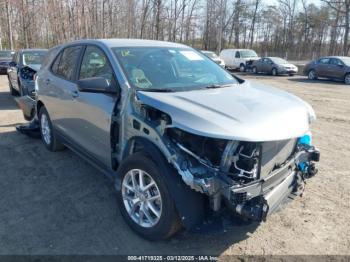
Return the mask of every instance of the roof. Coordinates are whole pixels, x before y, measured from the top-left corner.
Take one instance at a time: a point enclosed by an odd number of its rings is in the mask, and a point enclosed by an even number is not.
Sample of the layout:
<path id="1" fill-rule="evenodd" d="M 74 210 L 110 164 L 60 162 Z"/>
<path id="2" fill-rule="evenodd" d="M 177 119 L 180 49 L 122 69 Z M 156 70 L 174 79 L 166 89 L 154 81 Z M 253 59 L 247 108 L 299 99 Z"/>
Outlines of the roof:
<path id="1" fill-rule="evenodd" d="M 342 59 L 346 58 L 349 59 L 350 57 L 344 56 L 323 56 L 325 57 L 321 57 L 320 59 L 325 58 L 335 58 Z"/>
<path id="2" fill-rule="evenodd" d="M 110 48 L 117 47 L 128 47 L 132 46 L 143 47 L 163 47 L 184 48 L 188 48 L 188 46 L 181 44 L 171 42 L 163 41 L 152 40 L 136 39 L 87 39 L 85 40 L 80 40 L 72 42 L 74 43 L 80 43 L 84 44 L 101 43 Z"/>
<path id="3" fill-rule="evenodd" d="M 21 49 L 17 51 L 22 52 L 33 52 L 44 51 L 48 51 L 48 49 L 44 49 L 34 48 L 36 49 L 32 48 L 34 49 Z"/>
<path id="4" fill-rule="evenodd" d="M 250 50 L 254 50 L 252 49 L 241 49 L 237 48 L 239 49 L 231 48 L 229 49 L 223 49 L 222 51 L 230 50 L 239 51 Z"/>

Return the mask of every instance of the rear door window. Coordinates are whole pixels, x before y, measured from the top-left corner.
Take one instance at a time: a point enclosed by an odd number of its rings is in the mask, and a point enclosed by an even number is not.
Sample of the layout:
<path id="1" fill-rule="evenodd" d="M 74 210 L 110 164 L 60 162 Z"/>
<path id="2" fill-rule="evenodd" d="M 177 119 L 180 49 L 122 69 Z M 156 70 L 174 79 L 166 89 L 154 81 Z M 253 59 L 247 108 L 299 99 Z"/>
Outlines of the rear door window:
<path id="1" fill-rule="evenodd" d="M 343 64 L 344 63 L 340 60 L 335 58 L 332 58 L 330 62 L 330 64 L 338 66 L 342 66 Z"/>
<path id="2" fill-rule="evenodd" d="M 70 81 L 74 80 L 77 66 L 78 58 L 79 60 L 81 49 L 82 51 L 82 46 L 75 46 L 71 47 L 68 47 L 64 49 L 56 59 L 53 65 L 52 66 L 52 70 L 56 75 L 60 76 L 65 79 Z"/>

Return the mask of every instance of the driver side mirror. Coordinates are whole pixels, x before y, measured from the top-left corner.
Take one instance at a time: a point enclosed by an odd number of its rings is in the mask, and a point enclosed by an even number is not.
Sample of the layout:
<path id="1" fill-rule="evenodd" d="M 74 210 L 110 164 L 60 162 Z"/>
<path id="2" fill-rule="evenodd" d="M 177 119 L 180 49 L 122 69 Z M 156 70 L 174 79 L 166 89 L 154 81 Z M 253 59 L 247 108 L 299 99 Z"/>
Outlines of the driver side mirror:
<path id="1" fill-rule="evenodd" d="M 93 78 L 89 78 L 78 80 L 77 83 L 78 90 L 82 92 L 100 93 L 104 93 L 117 94 L 119 93 L 116 87 L 112 85 L 113 81 L 109 81 L 106 79 L 102 77 L 91 77 Z"/>

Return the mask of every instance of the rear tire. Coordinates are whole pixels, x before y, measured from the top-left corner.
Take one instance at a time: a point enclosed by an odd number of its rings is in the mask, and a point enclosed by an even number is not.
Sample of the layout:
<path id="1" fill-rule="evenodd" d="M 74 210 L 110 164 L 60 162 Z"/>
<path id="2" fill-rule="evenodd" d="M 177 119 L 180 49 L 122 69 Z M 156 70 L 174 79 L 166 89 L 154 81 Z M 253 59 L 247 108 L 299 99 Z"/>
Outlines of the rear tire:
<path id="1" fill-rule="evenodd" d="M 45 107 L 43 105 L 40 109 L 39 114 L 39 120 L 40 130 L 42 141 L 48 150 L 53 152 L 62 150 L 66 147 L 61 143 L 59 142 L 52 127 L 52 124 L 48 113 Z"/>
<path id="2" fill-rule="evenodd" d="M 347 73 L 344 78 L 344 82 L 346 85 L 350 85 L 350 73 Z"/>
<path id="3" fill-rule="evenodd" d="M 252 69 L 252 70 L 254 74 L 258 74 L 257 67 L 255 65 Z"/>
<path id="4" fill-rule="evenodd" d="M 120 211 L 124 219 L 131 229 L 144 238 L 151 240 L 159 240 L 169 238 L 181 228 L 180 220 L 176 210 L 175 203 L 169 192 L 159 167 L 153 160 L 144 153 L 139 152 L 130 156 L 122 162 L 118 170 L 121 180 L 121 188 L 117 192 L 117 198 Z M 144 190 L 149 185 L 154 182 L 154 186 Z M 141 187 L 140 176 L 142 176 L 144 181 Z M 158 198 L 152 203 L 150 199 L 156 197 Z"/>

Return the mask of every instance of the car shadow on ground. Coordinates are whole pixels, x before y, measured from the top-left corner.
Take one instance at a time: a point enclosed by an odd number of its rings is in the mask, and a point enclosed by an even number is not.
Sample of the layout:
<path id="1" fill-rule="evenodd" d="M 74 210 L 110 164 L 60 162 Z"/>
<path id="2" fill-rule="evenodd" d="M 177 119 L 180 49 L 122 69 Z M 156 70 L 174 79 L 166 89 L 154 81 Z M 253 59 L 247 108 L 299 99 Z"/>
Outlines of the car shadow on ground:
<path id="1" fill-rule="evenodd" d="M 290 78 L 287 80 L 291 81 L 303 83 L 321 84 L 324 84 L 338 86 L 348 86 L 343 83 L 345 82 L 340 81 L 325 79 L 323 79 L 311 80 L 305 77 L 293 77 L 295 78 Z"/>
<path id="2" fill-rule="evenodd" d="M 12 97 L 9 92 L 0 92 L 0 110 L 14 110 L 18 109 L 17 103 L 15 101 Z"/>
<path id="3" fill-rule="evenodd" d="M 1 168 L 0 177 L 3 186 L 0 192 L 0 226 L 1 230 L 0 247 L 0 254 L 94 254 L 106 254 L 117 255 L 122 254 L 175 255 L 209 255 L 218 256 L 235 243 L 245 240 L 258 227 L 258 223 L 249 223 L 234 219 L 226 215 L 217 218 L 200 232 L 188 232 L 183 230 L 170 239 L 156 242 L 151 242 L 139 237 L 126 225 L 119 212 L 113 183 L 92 167 L 69 150 L 54 153 L 47 151 L 39 139 L 30 138 L 15 131 L 1 132 L 0 147 L 5 150 L 0 150 L 0 164 Z"/>

